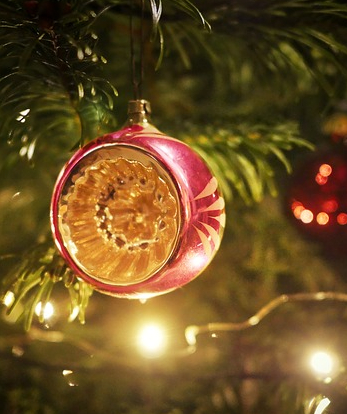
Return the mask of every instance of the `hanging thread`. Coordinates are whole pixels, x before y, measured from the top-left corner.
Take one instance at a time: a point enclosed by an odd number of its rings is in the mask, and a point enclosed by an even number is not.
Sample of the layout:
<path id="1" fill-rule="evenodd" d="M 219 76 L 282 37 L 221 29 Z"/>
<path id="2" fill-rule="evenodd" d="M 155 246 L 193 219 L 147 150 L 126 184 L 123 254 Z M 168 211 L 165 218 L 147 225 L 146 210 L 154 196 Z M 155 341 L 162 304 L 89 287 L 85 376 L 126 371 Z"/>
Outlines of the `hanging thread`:
<path id="1" fill-rule="evenodd" d="M 144 13 L 145 5 L 144 0 L 141 0 L 141 6 L 140 29 L 139 56 L 139 68 L 136 63 L 135 38 L 135 34 L 134 21 L 133 11 L 134 7 L 131 8 L 130 16 L 129 20 L 130 32 L 130 49 L 131 71 L 131 77 L 133 88 L 134 99 L 138 100 L 142 98 L 142 87 L 144 76 L 144 48 L 145 44 L 144 33 Z M 133 1 L 134 5 L 135 5 L 135 0 Z"/>

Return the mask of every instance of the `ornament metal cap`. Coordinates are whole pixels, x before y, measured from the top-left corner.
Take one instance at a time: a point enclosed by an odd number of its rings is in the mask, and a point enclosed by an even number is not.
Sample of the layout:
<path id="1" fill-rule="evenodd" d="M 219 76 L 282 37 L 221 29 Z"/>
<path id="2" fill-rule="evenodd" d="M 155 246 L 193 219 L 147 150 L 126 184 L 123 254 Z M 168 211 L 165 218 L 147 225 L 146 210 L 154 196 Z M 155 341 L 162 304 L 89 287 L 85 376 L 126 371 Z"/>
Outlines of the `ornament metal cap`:
<path id="1" fill-rule="evenodd" d="M 134 124 L 142 125 L 146 125 L 150 124 L 151 107 L 149 101 L 142 99 L 137 100 L 130 100 L 128 103 L 128 116 L 127 125 L 136 125 Z"/>

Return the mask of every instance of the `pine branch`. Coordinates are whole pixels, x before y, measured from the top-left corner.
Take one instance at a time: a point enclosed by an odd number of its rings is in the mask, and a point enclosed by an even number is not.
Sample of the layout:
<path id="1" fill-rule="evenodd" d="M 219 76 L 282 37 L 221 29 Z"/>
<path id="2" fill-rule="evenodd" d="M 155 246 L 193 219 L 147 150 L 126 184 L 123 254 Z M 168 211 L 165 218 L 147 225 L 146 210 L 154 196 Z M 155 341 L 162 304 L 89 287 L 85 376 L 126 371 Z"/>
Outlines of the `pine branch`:
<path id="1" fill-rule="evenodd" d="M 58 284 L 62 284 L 68 290 L 70 298 L 70 310 L 69 321 L 72 321 L 78 317 L 80 323 L 85 323 L 85 313 L 92 290 L 88 285 L 81 281 L 77 281 L 73 273 L 66 265 L 60 255 L 59 256 L 55 249 L 48 244 L 42 244 L 36 246 L 25 253 L 20 259 L 18 263 L 1 282 L 0 297 L 7 308 L 7 314 L 17 320 L 22 320 L 25 330 L 28 331 L 32 325 L 34 316 L 37 311 L 37 305 L 41 303 L 40 307 L 41 311 L 38 316 L 40 323 L 45 322 L 43 310 L 50 299 L 54 287 Z"/>
<path id="2" fill-rule="evenodd" d="M 195 127 L 180 137 L 192 146 L 205 160 L 217 176 L 226 199 L 230 201 L 237 194 L 247 204 L 261 201 L 268 190 L 273 197 L 277 195 L 275 179 L 275 165 L 273 158 L 277 159 L 285 168 L 287 172 L 291 172 L 291 165 L 285 153 L 297 146 L 313 149 L 312 144 L 300 137 L 296 124 L 288 122 L 276 125 L 257 125 L 241 124 L 237 126 L 224 126 L 220 128 L 210 125 L 206 127 L 204 131 L 197 131 Z"/>
<path id="3" fill-rule="evenodd" d="M 318 85 L 330 97 L 339 92 L 340 84 L 338 80 L 347 76 L 346 66 L 347 50 L 345 45 L 347 12 L 347 5 L 343 2 L 334 1 L 324 2 L 306 0 L 290 1 L 279 1 L 265 0 L 261 2 L 237 0 L 232 2 L 220 1 L 195 1 L 198 10 L 211 25 L 211 34 L 187 23 L 176 15 L 162 13 L 161 27 L 166 50 L 179 56 L 185 67 L 190 68 L 192 59 L 198 54 L 204 54 L 218 73 L 224 67 L 231 75 L 235 84 L 247 85 L 247 79 L 242 75 L 245 71 L 249 72 L 248 83 L 255 84 L 264 81 L 282 89 L 285 80 L 289 75 L 302 88 L 312 89 L 312 85 Z M 304 77 L 310 82 L 301 81 Z"/>
<path id="4" fill-rule="evenodd" d="M 82 7 L 73 9 L 68 8 L 65 12 L 54 8 L 52 17 L 50 9 L 32 10 L 27 3 L 13 1 L 6 5 L 0 5 L 0 56 L 2 60 L 2 72 L 0 80 L 0 113 L 5 122 L 1 124 L 0 136 L 18 146 L 24 141 L 26 146 L 30 146 L 30 151 L 25 151 L 28 158 L 32 158 L 35 147 L 47 136 L 54 136 L 58 139 L 51 142 L 52 146 L 56 143 L 61 144 L 61 138 L 70 147 L 77 141 L 83 141 L 94 136 L 95 129 L 99 131 L 112 120 L 113 101 L 116 91 L 108 81 L 101 78 L 97 72 L 100 68 L 103 58 L 95 53 L 97 36 L 90 30 L 90 26 L 97 16 Z M 54 6 L 54 3 L 47 2 L 45 7 Z M 70 3 L 64 3 L 67 8 Z M 25 150 L 21 150 L 22 155 Z"/>

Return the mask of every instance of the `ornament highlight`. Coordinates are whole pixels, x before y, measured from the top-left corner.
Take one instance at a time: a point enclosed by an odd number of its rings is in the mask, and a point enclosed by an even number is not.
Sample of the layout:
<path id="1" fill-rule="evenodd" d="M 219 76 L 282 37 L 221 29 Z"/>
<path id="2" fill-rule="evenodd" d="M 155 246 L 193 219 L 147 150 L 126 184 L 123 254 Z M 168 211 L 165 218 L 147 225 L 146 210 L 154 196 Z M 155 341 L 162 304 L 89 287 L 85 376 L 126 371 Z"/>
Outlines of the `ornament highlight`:
<path id="1" fill-rule="evenodd" d="M 149 123 L 150 104 L 145 100 L 129 101 L 129 116 L 127 125 L 119 131 L 102 136 L 89 143 L 74 154 L 61 171 L 54 189 L 51 206 L 51 227 L 56 245 L 68 264 L 80 278 L 92 285 L 96 290 L 118 297 L 144 299 L 166 293 L 184 285 L 199 275 L 211 261 L 219 247 L 225 225 L 224 200 L 219 190 L 217 181 L 201 158 L 186 144 L 162 133 Z"/>

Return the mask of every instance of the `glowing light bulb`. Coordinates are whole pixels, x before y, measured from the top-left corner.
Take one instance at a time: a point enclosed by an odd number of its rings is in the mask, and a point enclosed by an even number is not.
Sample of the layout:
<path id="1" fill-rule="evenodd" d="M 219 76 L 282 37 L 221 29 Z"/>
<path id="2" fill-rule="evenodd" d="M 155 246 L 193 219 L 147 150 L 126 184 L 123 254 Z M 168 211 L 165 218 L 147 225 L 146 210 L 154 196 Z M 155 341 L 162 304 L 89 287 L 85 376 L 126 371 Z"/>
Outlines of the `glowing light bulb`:
<path id="1" fill-rule="evenodd" d="M 312 222 L 314 217 L 312 211 L 308 209 L 304 209 L 301 213 L 300 218 L 303 223 L 307 224 Z"/>
<path id="2" fill-rule="evenodd" d="M 314 412 L 314 414 L 322 414 L 329 405 L 331 401 L 330 400 L 330 399 L 326 397 L 321 400 L 317 406 Z"/>
<path id="3" fill-rule="evenodd" d="M 78 384 L 74 379 L 74 371 L 73 371 L 69 369 L 64 369 L 62 372 L 62 373 L 66 380 L 69 386 L 72 387 L 78 386 Z"/>
<path id="4" fill-rule="evenodd" d="M 147 325 L 142 328 L 138 336 L 138 346 L 141 353 L 145 356 L 151 358 L 159 357 L 164 353 L 167 343 L 166 336 L 162 328 L 156 325 L 150 324 L 152 325 Z"/>
<path id="5" fill-rule="evenodd" d="M 54 312 L 54 308 L 51 302 L 47 302 L 42 310 L 42 303 L 40 302 L 36 305 L 35 312 L 37 316 L 43 316 L 44 320 L 48 320 L 49 319 L 53 316 Z"/>
<path id="6" fill-rule="evenodd" d="M 7 291 L 5 295 L 2 300 L 2 302 L 6 307 L 10 307 L 13 303 L 15 299 L 15 296 L 13 292 L 11 291 Z"/>
<path id="7" fill-rule="evenodd" d="M 328 177 L 332 172 L 332 167 L 328 164 L 322 164 L 319 168 L 319 173 L 324 177 Z"/>
<path id="8" fill-rule="evenodd" d="M 296 219 L 300 219 L 302 213 L 305 209 L 303 205 L 298 205 L 293 209 L 293 213 Z"/>
<path id="9" fill-rule="evenodd" d="M 315 178 L 315 182 L 316 180 L 317 184 L 322 185 L 326 184 L 328 180 L 328 177 L 324 176 L 319 173 L 318 173 Z"/>
<path id="10" fill-rule="evenodd" d="M 310 362 L 311 366 L 315 373 L 320 374 L 327 375 L 327 376 L 332 373 L 333 368 L 334 364 L 332 356 L 325 352 L 321 351 L 317 352 L 315 352 L 311 357 Z"/>
<path id="11" fill-rule="evenodd" d="M 316 220 L 319 225 L 326 225 L 329 221 L 329 216 L 328 214 L 324 212 L 321 212 L 317 214 Z"/>
<path id="12" fill-rule="evenodd" d="M 340 213 L 339 215 L 338 213 L 337 220 L 338 224 L 342 225 L 346 225 L 347 223 L 347 214 L 345 213 Z"/>

